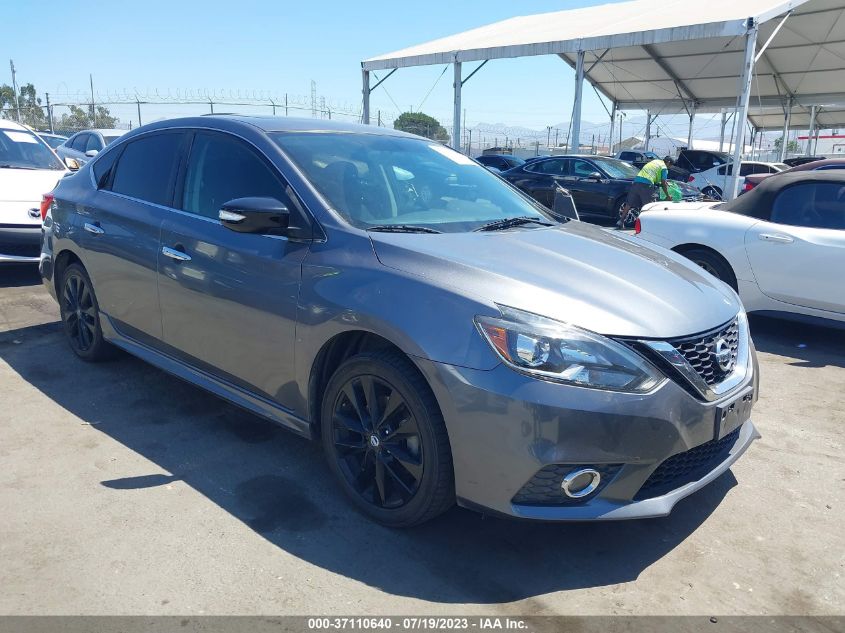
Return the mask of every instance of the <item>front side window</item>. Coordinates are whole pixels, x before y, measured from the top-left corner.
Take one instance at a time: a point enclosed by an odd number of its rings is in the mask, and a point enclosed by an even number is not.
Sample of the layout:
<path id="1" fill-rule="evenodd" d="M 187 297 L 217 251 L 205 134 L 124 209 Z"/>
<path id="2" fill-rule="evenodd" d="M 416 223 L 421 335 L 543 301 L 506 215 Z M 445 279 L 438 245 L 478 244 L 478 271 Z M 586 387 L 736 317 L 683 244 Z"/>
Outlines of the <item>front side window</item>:
<path id="1" fill-rule="evenodd" d="M 176 132 L 149 134 L 129 142 L 124 149 L 117 163 L 110 190 L 114 192 L 149 202 L 167 206 L 171 205 L 175 169 L 179 156 L 180 145 L 184 134 Z"/>
<path id="2" fill-rule="evenodd" d="M 817 182 L 794 184 L 780 192 L 773 205 L 771 221 L 776 223 L 803 227 L 845 230 L 845 182 Z"/>
<path id="3" fill-rule="evenodd" d="M 489 171 L 462 154 L 432 141 L 372 134 L 333 132 L 277 132 L 270 135 L 292 161 L 296 163 L 335 211 L 351 224 L 364 229 L 387 225 L 408 225 L 421 226 L 443 232 L 460 232 L 477 229 L 484 224 L 508 218 L 529 216 L 543 222 L 549 221 L 538 206 Z"/>
<path id="4" fill-rule="evenodd" d="M 42 140 L 29 130 L 7 129 L 0 129 L 0 169 L 15 169 L 34 170 L 38 169 L 63 170 L 64 166 Z"/>
<path id="5" fill-rule="evenodd" d="M 197 134 L 193 143 L 187 169 L 181 208 L 186 211 L 214 219 L 218 218 L 220 208 L 230 200 L 246 197 L 272 197 L 289 206 L 284 186 L 267 163 L 243 141 L 224 134 L 203 132 Z"/>
<path id="6" fill-rule="evenodd" d="M 78 151 L 84 152 L 88 140 L 89 134 L 86 133 L 82 133 L 73 138 L 70 144 L 70 147 Z"/>
<path id="7" fill-rule="evenodd" d="M 598 170 L 588 162 L 581 160 L 574 160 L 572 163 L 573 175 L 580 178 L 587 178 Z"/>
<path id="8" fill-rule="evenodd" d="M 85 147 L 85 151 L 95 150 L 99 152 L 99 151 L 103 149 L 103 144 L 100 139 L 96 134 L 89 134 L 87 142 Z"/>

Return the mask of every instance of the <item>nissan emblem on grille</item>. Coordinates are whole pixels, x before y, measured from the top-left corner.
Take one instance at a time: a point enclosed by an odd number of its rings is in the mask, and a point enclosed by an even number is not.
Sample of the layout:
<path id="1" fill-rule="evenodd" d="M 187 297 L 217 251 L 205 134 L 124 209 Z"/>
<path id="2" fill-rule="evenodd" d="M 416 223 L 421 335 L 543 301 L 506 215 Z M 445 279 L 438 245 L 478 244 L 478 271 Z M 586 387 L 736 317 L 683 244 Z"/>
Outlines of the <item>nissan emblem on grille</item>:
<path id="1" fill-rule="evenodd" d="M 671 341 L 672 345 L 682 354 L 689 364 L 701 377 L 710 386 L 721 383 L 734 369 L 737 360 L 739 344 L 739 328 L 737 319 L 718 329 L 702 335 Z"/>

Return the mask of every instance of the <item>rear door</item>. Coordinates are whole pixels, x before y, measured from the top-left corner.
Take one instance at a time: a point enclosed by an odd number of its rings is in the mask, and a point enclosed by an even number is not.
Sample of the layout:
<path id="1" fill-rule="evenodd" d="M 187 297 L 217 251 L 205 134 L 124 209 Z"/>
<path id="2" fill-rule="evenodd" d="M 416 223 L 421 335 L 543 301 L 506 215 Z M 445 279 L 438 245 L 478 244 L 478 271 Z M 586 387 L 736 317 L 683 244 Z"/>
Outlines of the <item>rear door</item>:
<path id="1" fill-rule="evenodd" d="M 150 345 L 157 345 L 162 333 L 157 288 L 157 258 L 161 224 L 172 203 L 177 166 L 182 156 L 185 134 L 180 131 L 160 131 L 143 135 L 99 157 L 91 167 L 97 187 L 77 208 L 79 242 L 85 252 L 85 263 L 92 280 L 100 306 L 120 332 Z"/>
<path id="2" fill-rule="evenodd" d="M 796 305 L 845 314 L 845 292 L 842 277 L 845 266 L 845 182 L 810 181 L 793 185 L 780 192 L 773 205 L 770 220 L 755 224 L 745 235 L 746 248 L 753 273 L 762 292 L 771 298 Z"/>
<path id="3" fill-rule="evenodd" d="M 241 138 L 222 132 L 200 131 L 194 135 L 176 211 L 170 211 L 162 227 L 159 254 L 159 290 L 165 341 L 184 361 L 239 386 L 264 395 L 284 406 L 292 405 L 293 392 L 286 392 L 294 383 L 295 320 L 302 262 L 309 246 L 277 235 L 238 233 L 224 227 L 217 217 L 221 206 L 232 199 L 254 196 L 274 197 L 292 209 L 301 204 L 278 171 L 259 150 Z"/>

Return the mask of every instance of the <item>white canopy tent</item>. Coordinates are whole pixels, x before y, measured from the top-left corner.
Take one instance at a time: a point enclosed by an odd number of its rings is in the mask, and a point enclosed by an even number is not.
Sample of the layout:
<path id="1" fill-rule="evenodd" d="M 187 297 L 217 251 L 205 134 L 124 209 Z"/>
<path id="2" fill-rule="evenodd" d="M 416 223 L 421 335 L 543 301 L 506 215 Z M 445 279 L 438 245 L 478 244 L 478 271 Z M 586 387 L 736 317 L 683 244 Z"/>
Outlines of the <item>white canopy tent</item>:
<path id="1" fill-rule="evenodd" d="M 369 101 L 371 89 L 369 75 L 372 71 L 444 63 L 454 64 L 454 108 L 453 139 L 460 139 L 461 116 L 461 88 L 480 66 L 464 78 L 462 63 L 539 55 L 557 55 L 575 69 L 576 83 L 572 119 L 572 146 L 579 147 L 583 80 L 587 81 L 612 104 L 608 112 L 613 126 L 616 110 L 646 110 L 650 115 L 685 112 L 690 115 L 690 138 L 693 118 L 696 112 L 717 112 L 726 108 L 736 109 L 735 121 L 746 121 L 752 108 L 751 124 L 766 130 L 802 123 L 805 113 L 816 124 L 845 120 L 845 24 L 845 0 L 711 0 L 694 3 L 684 0 L 634 0 L 626 2 L 527 16 L 516 17 L 363 61 L 363 121 L 369 124 Z M 735 160 L 739 161 L 746 134 L 744 125 L 735 125 Z M 788 120 L 795 109 L 795 122 Z"/>

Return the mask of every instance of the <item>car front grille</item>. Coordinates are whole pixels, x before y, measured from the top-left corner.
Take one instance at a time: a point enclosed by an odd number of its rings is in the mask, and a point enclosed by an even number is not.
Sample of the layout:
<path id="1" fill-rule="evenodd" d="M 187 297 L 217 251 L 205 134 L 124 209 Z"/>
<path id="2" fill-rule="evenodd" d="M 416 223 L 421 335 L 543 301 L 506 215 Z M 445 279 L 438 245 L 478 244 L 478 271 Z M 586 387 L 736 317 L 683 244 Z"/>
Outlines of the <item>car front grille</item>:
<path id="1" fill-rule="evenodd" d="M 578 505 L 588 501 L 599 493 L 613 478 L 622 466 L 621 464 L 586 465 L 566 464 L 552 464 L 546 466 L 537 472 L 520 490 L 512 499 L 512 503 L 517 505 L 546 506 Z M 595 491 L 585 497 L 574 499 L 566 496 L 561 487 L 563 479 L 568 473 L 580 468 L 589 468 L 598 471 L 601 476 L 601 480 Z"/>
<path id="2" fill-rule="evenodd" d="M 668 341 L 687 361 L 699 376 L 710 386 L 720 383 L 731 373 L 737 362 L 739 343 L 739 321 L 735 319 L 729 323 L 711 332 L 693 337 Z M 720 340 L 730 349 L 730 363 L 726 371 L 721 367 L 716 357 L 716 346 Z"/>
<path id="3" fill-rule="evenodd" d="M 685 485 L 700 479 L 726 458 L 738 439 L 740 431 L 740 427 L 719 440 L 712 440 L 691 449 L 670 457 L 662 462 L 642 486 L 634 498 L 636 501 L 660 496 Z"/>

